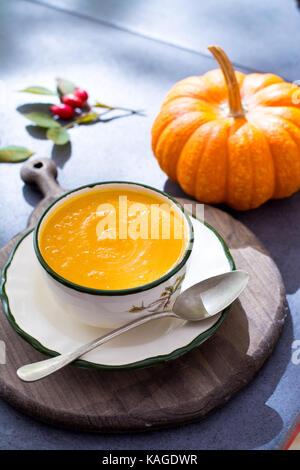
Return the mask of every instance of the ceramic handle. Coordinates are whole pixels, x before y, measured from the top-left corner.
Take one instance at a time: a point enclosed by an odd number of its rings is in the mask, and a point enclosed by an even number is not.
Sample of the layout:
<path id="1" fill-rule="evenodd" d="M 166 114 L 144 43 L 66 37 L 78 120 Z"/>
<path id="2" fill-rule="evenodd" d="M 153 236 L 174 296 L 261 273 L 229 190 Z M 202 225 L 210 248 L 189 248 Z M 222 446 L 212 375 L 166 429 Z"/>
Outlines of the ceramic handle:
<path id="1" fill-rule="evenodd" d="M 27 162 L 22 166 L 21 173 L 21 177 L 24 182 L 31 185 L 35 185 L 41 192 L 45 197 L 51 196 L 51 197 L 55 198 L 61 195 L 65 192 L 59 185 L 56 181 L 57 173 L 57 168 L 53 160 L 46 158 L 38 158 L 40 159 L 31 160 Z"/>

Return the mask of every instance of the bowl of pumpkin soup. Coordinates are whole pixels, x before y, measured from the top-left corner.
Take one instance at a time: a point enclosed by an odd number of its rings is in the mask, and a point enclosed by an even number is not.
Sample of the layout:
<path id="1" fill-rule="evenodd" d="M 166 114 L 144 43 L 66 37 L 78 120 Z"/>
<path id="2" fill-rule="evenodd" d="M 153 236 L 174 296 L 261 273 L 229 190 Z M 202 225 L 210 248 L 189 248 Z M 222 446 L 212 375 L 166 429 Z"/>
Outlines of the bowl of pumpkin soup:
<path id="1" fill-rule="evenodd" d="M 170 309 L 179 293 L 193 245 L 193 229 L 189 217 L 175 200 L 165 193 L 151 187 L 135 183 L 121 182 L 105 182 L 84 186 L 68 192 L 54 201 L 42 214 L 35 228 L 34 239 L 35 252 L 48 286 L 58 302 L 64 306 L 64 310 L 86 324 L 102 328 L 115 328 L 151 312 Z"/>

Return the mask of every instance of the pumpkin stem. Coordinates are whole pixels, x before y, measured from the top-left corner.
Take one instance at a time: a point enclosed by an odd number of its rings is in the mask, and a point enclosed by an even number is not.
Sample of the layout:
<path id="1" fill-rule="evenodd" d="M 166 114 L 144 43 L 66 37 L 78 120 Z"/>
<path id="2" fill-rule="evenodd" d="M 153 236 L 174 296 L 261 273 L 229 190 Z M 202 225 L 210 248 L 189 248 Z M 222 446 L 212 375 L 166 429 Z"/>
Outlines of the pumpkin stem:
<path id="1" fill-rule="evenodd" d="M 233 66 L 228 57 L 221 47 L 215 46 L 209 46 L 208 49 L 212 54 L 218 63 L 222 71 L 227 85 L 228 91 L 229 106 L 230 110 L 230 115 L 236 118 L 245 118 L 245 113 L 242 104 L 239 87 Z"/>

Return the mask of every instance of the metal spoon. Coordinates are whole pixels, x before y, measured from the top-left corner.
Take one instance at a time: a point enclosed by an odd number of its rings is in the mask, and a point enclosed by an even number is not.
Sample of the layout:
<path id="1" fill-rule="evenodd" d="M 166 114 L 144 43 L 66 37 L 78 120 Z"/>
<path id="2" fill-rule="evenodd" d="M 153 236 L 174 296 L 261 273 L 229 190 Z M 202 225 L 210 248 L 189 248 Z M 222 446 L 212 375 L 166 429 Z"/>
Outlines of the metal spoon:
<path id="1" fill-rule="evenodd" d="M 39 380 L 62 368 L 88 352 L 129 330 L 155 319 L 166 317 L 173 317 L 183 319 L 189 321 L 197 321 L 205 319 L 217 314 L 228 306 L 239 296 L 246 286 L 248 281 L 249 276 L 247 272 L 242 270 L 237 270 L 209 278 L 194 285 L 183 292 L 178 296 L 173 306 L 172 311 L 163 311 L 149 314 L 143 317 L 133 321 L 99 338 L 79 347 L 74 351 L 56 356 L 55 357 L 20 367 L 17 371 L 19 378 L 27 382 Z"/>

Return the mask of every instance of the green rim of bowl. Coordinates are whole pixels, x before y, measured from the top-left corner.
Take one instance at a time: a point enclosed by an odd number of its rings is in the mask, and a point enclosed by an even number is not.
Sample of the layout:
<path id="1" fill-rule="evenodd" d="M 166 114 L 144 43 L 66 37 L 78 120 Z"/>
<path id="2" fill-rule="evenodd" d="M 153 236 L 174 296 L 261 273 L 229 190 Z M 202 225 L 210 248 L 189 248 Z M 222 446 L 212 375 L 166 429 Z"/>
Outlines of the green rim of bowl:
<path id="1" fill-rule="evenodd" d="M 169 279 L 181 269 L 190 257 L 194 241 L 194 233 L 191 221 L 181 204 L 173 198 L 164 192 L 150 186 L 138 183 L 123 181 L 108 181 L 106 182 L 101 182 L 85 185 L 69 191 L 54 200 L 43 212 L 39 218 L 34 230 L 34 249 L 37 257 L 40 263 L 50 276 L 60 283 L 71 289 L 93 295 L 112 296 L 129 295 L 145 291 L 157 286 Z M 106 185 L 110 184 L 122 184 L 142 187 L 153 191 L 167 198 L 179 208 L 183 215 L 184 220 L 186 220 L 190 234 L 187 247 L 179 263 L 177 264 L 169 271 L 161 277 L 149 283 L 136 287 L 126 289 L 114 290 L 95 289 L 79 285 L 70 281 L 56 273 L 46 262 L 43 257 L 39 248 L 38 237 L 40 226 L 45 216 L 57 202 L 63 199 L 70 194 L 75 193 L 83 189 Z"/>
<path id="2" fill-rule="evenodd" d="M 152 357 L 139 361 L 127 364 L 117 365 L 108 365 L 90 362 L 83 360 L 77 360 L 72 363 L 77 366 L 93 369 L 104 369 L 108 370 L 125 369 L 136 369 L 151 366 L 169 361 L 177 358 L 198 346 L 211 336 L 219 327 L 228 315 L 230 306 L 224 310 L 216 323 L 207 330 L 203 332 L 186 345 L 179 348 L 167 354 Z M 7 272 L 10 265 L 19 246 L 25 237 L 29 235 L 34 229 L 31 229 L 24 234 L 16 244 L 10 255 L 8 260 L 3 269 L 1 281 L 0 296 L 3 304 L 6 317 L 16 332 L 31 345 L 40 352 L 53 357 L 59 355 L 59 352 L 49 349 L 42 344 L 37 340 L 22 329 L 17 323 L 10 309 L 8 297 L 5 288 L 7 277 Z M 221 236 L 212 226 L 191 214 L 189 215 L 198 220 L 202 223 L 216 235 L 222 246 L 229 263 L 231 271 L 236 269 L 234 261 L 227 245 Z"/>

